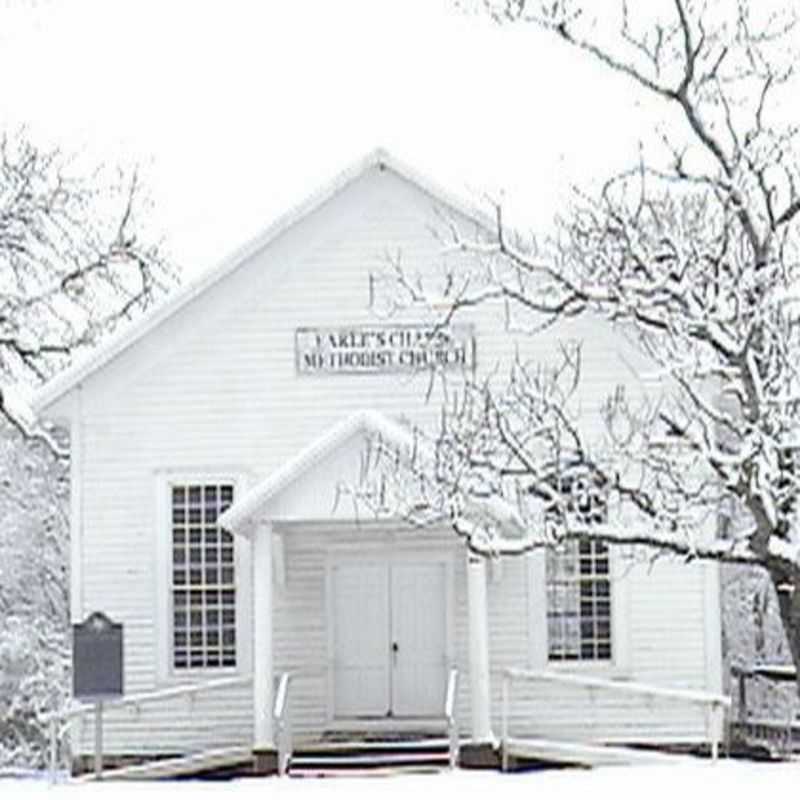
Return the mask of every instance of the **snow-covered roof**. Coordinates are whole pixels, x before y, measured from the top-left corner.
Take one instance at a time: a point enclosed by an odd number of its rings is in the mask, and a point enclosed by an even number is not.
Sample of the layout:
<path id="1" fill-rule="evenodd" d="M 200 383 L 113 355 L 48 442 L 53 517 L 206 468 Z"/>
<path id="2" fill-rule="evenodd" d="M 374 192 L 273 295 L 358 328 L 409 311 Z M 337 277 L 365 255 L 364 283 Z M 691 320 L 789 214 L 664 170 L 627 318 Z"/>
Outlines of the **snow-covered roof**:
<path id="1" fill-rule="evenodd" d="M 390 446 L 402 450 L 411 450 L 414 446 L 414 435 L 412 430 L 375 411 L 361 409 L 337 424 L 247 492 L 220 516 L 219 522 L 222 527 L 234 532 L 240 532 L 248 527 L 254 520 L 256 515 L 281 491 L 356 435 L 379 436 Z"/>
<path id="2" fill-rule="evenodd" d="M 438 204 L 453 210 L 487 230 L 492 230 L 492 220 L 476 207 L 439 186 L 381 148 L 377 148 L 309 196 L 302 202 L 278 218 L 262 232 L 230 255 L 218 265 L 185 285 L 127 329 L 113 336 L 38 389 L 32 400 L 33 411 L 38 415 L 45 413 L 50 406 L 72 390 L 88 377 L 102 368 L 199 296 L 220 282 L 251 257 L 326 203 L 345 188 L 371 169 L 389 169 L 426 193 Z"/>
<path id="3" fill-rule="evenodd" d="M 350 440 L 354 436 L 361 434 L 367 437 L 378 437 L 393 451 L 410 453 L 424 451 L 426 446 L 410 427 L 399 423 L 374 410 L 361 410 L 351 415 L 336 425 L 248 491 L 219 517 L 219 525 L 233 532 L 242 533 L 249 529 L 272 500 L 283 490 Z M 515 509 L 502 498 L 492 497 L 475 505 L 472 511 L 494 520 L 498 526 L 508 532 L 519 532 L 519 520 Z"/>

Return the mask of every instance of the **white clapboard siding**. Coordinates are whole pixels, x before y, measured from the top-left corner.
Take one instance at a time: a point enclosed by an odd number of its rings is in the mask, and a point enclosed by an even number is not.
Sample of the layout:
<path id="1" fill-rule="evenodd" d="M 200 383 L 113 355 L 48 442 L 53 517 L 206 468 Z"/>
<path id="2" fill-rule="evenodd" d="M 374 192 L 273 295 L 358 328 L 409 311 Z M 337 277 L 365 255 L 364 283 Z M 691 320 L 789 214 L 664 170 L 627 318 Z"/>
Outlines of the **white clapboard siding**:
<path id="1" fill-rule="evenodd" d="M 188 681 L 184 678 L 163 679 L 158 670 L 159 630 L 157 587 L 166 565 L 159 563 L 157 540 L 169 532 L 159 525 L 158 494 L 164 475 L 214 475 L 242 478 L 242 486 L 268 475 L 350 413 L 366 408 L 431 424 L 437 419 L 439 392 L 426 404 L 427 375 L 297 376 L 295 369 L 294 336 L 296 327 L 350 325 L 376 322 L 369 304 L 369 273 L 385 269 L 387 252 L 400 257 L 407 270 L 435 273 L 443 261 L 439 244 L 429 231 L 438 221 L 435 199 L 392 171 L 373 168 L 220 282 L 82 383 L 72 436 L 80 437 L 82 455 L 77 477 L 82 486 L 79 553 L 82 582 L 76 614 L 102 609 L 126 626 L 126 689 L 132 693 Z M 314 733 L 325 724 L 328 650 L 324 603 L 324 547 L 364 535 L 352 530 L 324 531 L 315 525 L 285 531 L 287 578 L 275 599 L 276 670 L 303 668 L 292 696 L 292 712 L 300 732 Z M 631 572 L 630 677 L 670 685 L 706 685 L 703 570 L 666 562 Z M 110 714 L 106 740 L 109 752 L 182 751 L 249 741 L 252 734 L 251 694 L 246 688 L 200 698 Z M 530 359 L 553 359 L 558 338 L 585 338 L 582 424 L 588 432 L 601 430 L 598 408 L 614 384 L 626 381 L 632 393 L 642 391 L 648 380 L 632 373 L 641 362 L 606 325 L 583 319 L 533 338 L 519 338 L 519 346 Z M 504 561 L 501 580 L 491 582 L 489 593 L 495 724 L 499 713 L 500 669 L 525 665 L 530 657 L 527 560 Z M 586 703 L 550 687 L 515 708 L 514 729 L 546 732 L 584 729 Z M 454 551 L 454 659 L 462 674 L 457 712 L 464 732 L 469 730 L 465 572 L 455 537 L 442 531 L 426 539 Z M 473 312 L 479 369 L 486 371 L 508 361 L 515 342 L 502 332 L 502 308 L 487 305 Z M 655 730 L 653 715 L 617 699 L 591 717 L 599 735 L 644 736 Z M 697 730 L 692 714 L 670 712 L 658 723 L 666 734 L 678 736 Z M 246 569 L 240 571 L 243 627 L 250 630 L 250 582 Z M 423 532 L 404 532 L 405 547 L 422 541 Z M 90 750 L 91 726 L 86 725 L 82 743 Z M 250 671 L 246 648 L 240 671 Z M 373 529 L 368 535 L 380 540 L 386 532 Z"/>
<path id="2" fill-rule="evenodd" d="M 704 593 L 709 567 L 662 558 L 652 567 L 645 563 L 629 567 L 620 579 L 625 600 L 629 602 L 628 619 L 630 628 L 629 665 L 619 669 L 587 664 L 549 664 L 550 669 L 636 681 L 667 687 L 717 690 L 717 685 L 707 682 L 704 639 Z M 547 683 L 535 684 L 513 683 L 510 725 L 512 735 L 530 735 L 583 740 L 591 738 L 613 741 L 696 741 L 702 738 L 706 719 L 697 707 L 670 701 L 653 701 L 647 698 Z M 521 665 L 520 641 L 528 641 L 528 621 L 524 608 L 534 587 L 526 586 L 525 562 L 520 559 L 505 559 L 502 570 L 502 580 L 490 585 L 490 644 L 493 673 L 493 724 L 497 732 L 500 727 L 502 669 Z M 528 651 L 528 665 L 537 669 L 545 666 Z"/>

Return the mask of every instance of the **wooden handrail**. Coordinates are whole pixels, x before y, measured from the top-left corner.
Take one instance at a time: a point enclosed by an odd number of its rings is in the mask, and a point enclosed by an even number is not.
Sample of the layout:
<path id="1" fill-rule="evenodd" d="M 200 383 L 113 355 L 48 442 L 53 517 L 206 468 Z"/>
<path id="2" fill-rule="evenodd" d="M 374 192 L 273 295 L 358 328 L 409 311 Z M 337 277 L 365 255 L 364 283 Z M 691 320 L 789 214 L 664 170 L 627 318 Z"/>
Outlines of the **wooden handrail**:
<path id="1" fill-rule="evenodd" d="M 292 672 L 285 672 L 281 674 L 275 700 L 273 713 L 275 720 L 283 719 L 287 706 L 290 680 L 292 676 Z"/>
<path id="2" fill-rule="evenodd" d="M 290 684 L 292 679 L 292 673 L 287 671 L 281 674 L 273 708 L 273 718 L 275 722 L 277 751 L 277 765 L 279 777 L 285 775 L 292 755 L 292 734 L 290 721 L 288 717 Z"/>
<path id="3" fill-rule="evenodd" d="M 190 684 L 117 697 L 99 699 L 92 703 L 81 703 L 44 715 L 43 720 L 50 723 L 50 765 L 51 775 L 55 777 L 58 754 L 58 738 L 57 727 L 58 721 L 81 717 L 93 711 L 95 718 L 95 741 L 94 764 L 95 777 L 99 780 L 102 776 L 103 736 L 102 738 L 103 712 L 109 707 L 116 708 L 128 706 L 139 706 L 144 703 L 157 701 L 187 695 L 248 684 L 252 682 L 252 676 L 235 676 L 211 680 L 196 684 Z"/>
<path id="4" fill-rule="evenodd" d="M 236 686 L 247 685 L 252 682 L 252 676 L 236 676 L 227 678 L 216 679 L 201 683 L 183 685 L 131 695 L 123 695 L 119 697 L 103 698 L 104 708 L 132 706 L 137 706 L 147 702 L 157 701 L 174 697 Z M 90 712 L 94 709 L 96 703 L 79 703 L 43 716 L 44 721 L 55 719 L 68 719 L 81 716 Z"/>
<path id="5" fill-rule="evenodd" d="M 448 677 L 447 688 L 445 698 L 445 710 L 444 715 L 446 719 L 452 719 L 454 716 L 454 710 L 456 697 L 458 678 L 458 671 L 456 668 L 452 668 L 449 672 Z"/>
<path id="6" fill-rule="evenodd" d="M 538 671 L 510 668 L 505 671 L 513 680 L 536 681 L 548 681 L 590 688 L 606 689 L 623 693 L 636 694 L 680 700 L 693 704 L 730 707 L 732 703 L 730 696 L 695 690 L 667 688 L 626 681 L 618 681 L 543 670 Z"/>
<path id="7" fill-rule="evenodd" d="M 444 714 L 447 726 L 447 730 L 449 743 L 449 763 L 451 768 L 457 767 L 459 745 L 458 736 L 458 730 L 455 717 L 455 707 L 458 683 L 458 670 L 452 667 L 449 672 L 445 697 L 445 703 Z"/>
<path id="8" fill-rule="evenodd" d="M 724 695 L 702 691 L 667 688 L 625 681 L 618 681 L 543 670 L 530 670 L 515 668 L 509 668 L 504 671 L 502 687 L 501 749 L 502 767 L 505 771 L 508 767 L 509 712 L 510 708 L 511 686 L 513 681 L 539 682 L 552 682 L 592 689 L 601 689 L 623 693 L 675 700 L 707 707 L 706 730 L 711 748 L 712 760 L 717 761 L 719 750 L 719 743 L 722 737 L 724 710 L 732 706 L 731 697 Z"/>

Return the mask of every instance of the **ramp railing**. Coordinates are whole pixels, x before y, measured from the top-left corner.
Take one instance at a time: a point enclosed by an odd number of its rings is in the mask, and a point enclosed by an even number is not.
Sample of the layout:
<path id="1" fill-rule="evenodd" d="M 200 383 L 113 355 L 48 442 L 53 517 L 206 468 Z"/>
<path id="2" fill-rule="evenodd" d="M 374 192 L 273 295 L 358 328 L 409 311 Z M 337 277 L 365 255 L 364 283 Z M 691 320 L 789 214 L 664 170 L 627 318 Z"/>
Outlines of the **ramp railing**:
<path id="1" fill-rule="evenodd" d="M 252 684 L 252 676 L 236 676 L 211 680 L 200 683 L 183 685 L 106 699 L 99 699 L 95 702 L 74 704 L 62 710 L 48 715 L 46 719 L 50 727 L 49 765 L 52 781 L 57 773 L 59 750 L 59 727 L 62 723 L 82 718 L 92 712 L 94 719 L 94 744 L 93 767 L 95 779 L 100 780 L 103 776 L 103 740 L 105 712 L 111 708 L 133 707 L 138 710 L 143 704 L 154 703 L 181 696 L 189 696 L 221 689 Z"/>
<path id="2" fill-rule="evenodd" d="M 292 673 L 287 671 L 281 674 L 275 698 L 273 713 L 277 750 L 277 768 L 279 776 L 284 776 L 287 772 L 293 749 L 293 743 L 291 721 L 289 714 L 289 691 L 292 677 Z"/>
<path id="3" fill-rule="evenodd" d="M 455 707 L 458 684 L 458 671 L 455 667 L 449 671 L 445 698 L 445 707 L 444 712 L 447 728 L 447 733 L 449 745 L 449 764 L 451 769 L 456 768 L 458 761 L 459 746 L 458 729 L 455 714 Z"/>
<path id="4" fill-rule="evenodd" d="M 509 753 L 509 722 L 512 684 L 521 682 L 534 683 L 548 682 L 594 690 L 602 690 L 627 695 L 635 695 L 672 700 L 678 702 L 698 705 L 706 709 L 706 734 L 710 747 L 712 760 L 717 761 L 719 753 L 719 745 L 723 738 L 725 710 L 731 708 L 731 700 L 729 696 L 696 690 L 670 688 L 626 681 L 618 681 L 545 670 L 529 670 L 514 668 L 504 670 L 502 688 L 502 712 L 501 749 L 502 767 L 504 771 L 508 769 Z"/>
<path id="5" fill-rule="evenodd" d="M 800 724 L 797 718 L 797 671 L 792 665 L 782 664 L 762 664 L 746 667 L 734 664 L 731 668 L 732 685 L 736 685 L 738 689 L 737 717 L 731 724 L 732 735 L 738 743 L 761 745 L 774 752 L 785 756 L 797 750 L 797 743 L 800 738 Z M 779 717 L 773 708 L 765 713 L 750 715 L 755 710 L 748 706 L 747 684 L 749 680 L 763 680 L 773 687 L 786 686 L 787 701 L 775 705 L 784 709 L 784 718 Z"/>

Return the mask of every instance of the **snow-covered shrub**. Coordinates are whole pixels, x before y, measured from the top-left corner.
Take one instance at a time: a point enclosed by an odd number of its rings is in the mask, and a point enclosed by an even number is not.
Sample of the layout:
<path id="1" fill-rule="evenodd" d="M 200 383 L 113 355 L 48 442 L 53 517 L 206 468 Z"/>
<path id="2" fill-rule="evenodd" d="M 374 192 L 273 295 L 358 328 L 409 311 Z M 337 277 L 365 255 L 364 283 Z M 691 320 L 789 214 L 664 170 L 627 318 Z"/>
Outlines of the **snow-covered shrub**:
<path id="1" fill-rule="evenodd" d="M 4 426 L 0 426 L 0 592 L 0 767 L 38 767 L 46 764 L 49 730 L 42 716 L 61 707 L 69 696 L 69 645 L 68 580 L 67 469 L 42 447 L 30 444 Z"/>
<path id="2" fill-rule="evenodd" d="M 761 664 L 791 664 L 792 660 L 777 607 L 777 598 L 769 577 L 763 569 L 745 566 L 725 565 L 721 572 L 722 601 L 723 654 L 727 680 L 733 665 L 747 668 Z M 750 679 L 747 683 L 747 704 L 749 713 L 755 718 L 785 722 L 789 711 L 795 707 L 796 688 L 793 683 L 779 684 L 762 679 Z M 732 680 L 727 686 L 734 700 L 734 714 L 738 714 L 737 684 Z"/>

